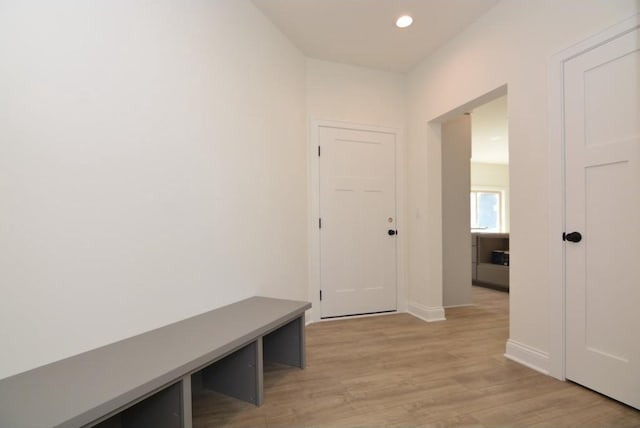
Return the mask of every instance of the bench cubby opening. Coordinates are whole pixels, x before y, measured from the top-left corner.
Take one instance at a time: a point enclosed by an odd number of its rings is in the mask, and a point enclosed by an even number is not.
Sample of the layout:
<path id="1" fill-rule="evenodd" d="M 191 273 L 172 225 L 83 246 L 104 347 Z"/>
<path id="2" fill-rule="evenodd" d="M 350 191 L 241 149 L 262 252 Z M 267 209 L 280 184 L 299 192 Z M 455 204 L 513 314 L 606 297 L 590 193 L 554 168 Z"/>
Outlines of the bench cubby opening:
<path id="1" fill-rule="evenodd" d="M 193 397 L 197 397 L 207 390 L 215 391 L 257 405 L 262 405 L 262 348 L 260 338 L 234 351 L 221 359 L 214 362 L 191 375 L 191 392 Z"/>
<path id="2" fill-rule="evenodd" d="M 96 425 L 95 428 L 182 428 L 183 426 L 183 416 L 181 384 L 178 382 L 148 397 L 102 422 Z"/>
<path id="3" fill-rule="evenodd" d="M 264 361 L 277 363 L 295 367 L 304 368 L 305 364 L 304 353 L 304 317 L 300 317 L 293 320 L 268 334 L 263 337 L 263 347 Z"/>

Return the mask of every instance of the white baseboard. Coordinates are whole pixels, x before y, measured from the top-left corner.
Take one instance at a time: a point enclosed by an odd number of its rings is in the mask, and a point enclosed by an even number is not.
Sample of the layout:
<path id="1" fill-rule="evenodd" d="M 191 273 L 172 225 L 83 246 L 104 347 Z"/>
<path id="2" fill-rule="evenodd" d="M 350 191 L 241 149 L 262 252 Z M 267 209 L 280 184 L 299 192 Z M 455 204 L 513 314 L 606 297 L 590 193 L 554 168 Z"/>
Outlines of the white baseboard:
<path id="1" fill-rule="evenodd" d="M 468 304 L 450 305 L 444 306 L 445 309 L 452 308 L 467 307 L 472 306 L 476 306 L 472 303 L 470 303 Z"/>
<path id="2" fill-rule="evenodd" d="M 548 353 L 543 352 L 527 345 L 515 341 L 509 338 L 506 345 L 506 351 L 504 356 L 509 359 L 546 375 L 549 375 L 550 362 Z"/>
<path id="3" fill-rule="evenodd" d="M 307 326 L 313 323 L 312 318 L 312 309 L 310 309 L 305 312 L 305 326 Z"/>
<path id="4" fill-rule="evenodd" d="M 407 312 L 415 317 L 427 322 L 443 321 L 446 320 L 445 316 L 445 312 L 443 307 L 426 307 L 420 304 L 416 303 L 409 303 Z"/>

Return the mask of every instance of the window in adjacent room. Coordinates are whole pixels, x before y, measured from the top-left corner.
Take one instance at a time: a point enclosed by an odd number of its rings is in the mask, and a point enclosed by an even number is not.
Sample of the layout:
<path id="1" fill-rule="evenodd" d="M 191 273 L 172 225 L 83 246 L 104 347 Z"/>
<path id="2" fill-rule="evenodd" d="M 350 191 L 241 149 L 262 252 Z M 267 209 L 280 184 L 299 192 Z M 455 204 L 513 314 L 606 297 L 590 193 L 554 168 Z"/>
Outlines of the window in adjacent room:
<path id="1" fill-rule="evenodd" d="M 502 231 L 502 192 L 498 191 L 471 191 L 471 227 L 472 231 L 487 232 L 495 232 L 497 233 Z"/>

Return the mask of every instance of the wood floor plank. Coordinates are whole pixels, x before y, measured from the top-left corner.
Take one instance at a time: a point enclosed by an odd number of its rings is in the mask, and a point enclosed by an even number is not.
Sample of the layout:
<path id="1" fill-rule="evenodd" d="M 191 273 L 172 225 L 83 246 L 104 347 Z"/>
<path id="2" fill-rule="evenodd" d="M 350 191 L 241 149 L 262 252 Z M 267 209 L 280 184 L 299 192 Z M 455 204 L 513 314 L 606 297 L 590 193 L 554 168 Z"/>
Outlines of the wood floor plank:
<path id="1" fill-rule="evenodd" d="M 369 427 L 373 426 L 450 427 L 456 426 L 475 427 L 640 427 L 640 412 L 573 383 L 559 381 L 506 359 L 503 355 L 508 333 L 508 295 L 503 292 L 473 286 L 474 306 L 447 309 L 447 322 L 426 323 L 407 314 L 398 314 L 316 323 L 307 328 L 307 368 L 303 370 L 272 364 L 265 364 L 265 404 L 260 408 L 210 391 L 194 398 L 194 428 L 227 426 L 238 427 Z"/>

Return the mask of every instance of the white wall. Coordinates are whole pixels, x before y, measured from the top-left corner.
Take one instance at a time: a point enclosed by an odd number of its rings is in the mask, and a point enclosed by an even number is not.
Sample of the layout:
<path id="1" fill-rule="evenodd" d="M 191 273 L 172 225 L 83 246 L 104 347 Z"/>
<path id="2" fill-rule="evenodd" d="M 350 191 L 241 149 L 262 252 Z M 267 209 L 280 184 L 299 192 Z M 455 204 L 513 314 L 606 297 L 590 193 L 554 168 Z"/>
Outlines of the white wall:
<path id="1" fill-rule="evenodd" d="M 0 378 L 256 294 L 299 299 L 307 298 L 307 227 L 304 58 L 248 1 L 173 1 L 133 2 L 122 0 L 96 2 L 65 1 L 0 2 L 0 244 Z"/>
<path id="2" fill-rule="evenodd" d="M 510 339 L 543 356 L 549 351 L 549 278 L 547 270 L 548 194 L 547 70 L 549 58 L 559 51 L 639 11 L 640 3 L 636 0 L 539 0 L 533 1 L 503 0 L 470 27 L 410 72 L 408 80 L 409 117 L 408 128 L 408 155 L 409 207 L 412 241 L 410 247 L 410 298 L 425 307 L 442 305 L 441 248 L 439 239 L 440 215 L 439 174 L 440 150 L 439 127 L 428 125 L 429 121 L 503 85 L 508 84 L 511 208 L 511 292 Z"/>
<path id="3" fill-rule="evenodd" d="M 471 162 L 471 190 L 498 190 L 503 192 L 503 198 L 504 224 L 505 228 L 504 232 L 508 233 L 510 229 L 510 218 L 509 214 L 510 210 L 509 201 L 509 166 L 501 164 L 493 164 L 477 162 Z"/>
<path id="4" fill-rule="evenodd" d="M 306 59 L 306 77 L 307 111 L 309 118 L 319 120 L 332 120 L 387 127 L 403 128 L 406 120 L 406 102 L 405 95 L 406 75 L 399 73 L 380 71 L 367 68 L 313 59 Z"/>

